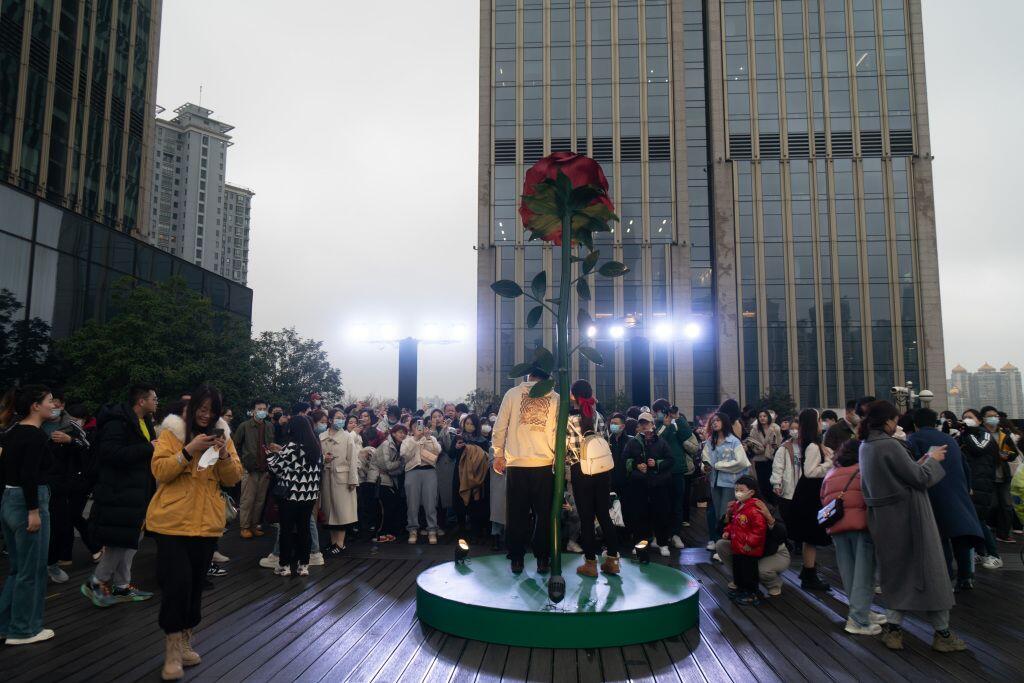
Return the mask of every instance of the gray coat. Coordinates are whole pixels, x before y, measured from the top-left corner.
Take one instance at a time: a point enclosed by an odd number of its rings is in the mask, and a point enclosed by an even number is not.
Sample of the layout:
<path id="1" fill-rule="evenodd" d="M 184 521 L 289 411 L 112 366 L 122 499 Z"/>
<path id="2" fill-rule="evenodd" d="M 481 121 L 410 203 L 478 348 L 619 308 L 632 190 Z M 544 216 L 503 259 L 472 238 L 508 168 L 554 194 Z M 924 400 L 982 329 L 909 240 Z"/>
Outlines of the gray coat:
<path id="1" fill-rule="evenodd" d="M 900 441 L 881 432 L 872 432 L 866 441 L 862 442 L 859 451 L 863 495 L 868 509 L 868 524 L 875 546 L 881 580 L 882 601 L 887 608 L 902 611 L 933 611 L 950 609 L 955 603 L 940 539 L 927 490 L 946 475 L 942 465 L 929 457 L 919 464 Z"/>

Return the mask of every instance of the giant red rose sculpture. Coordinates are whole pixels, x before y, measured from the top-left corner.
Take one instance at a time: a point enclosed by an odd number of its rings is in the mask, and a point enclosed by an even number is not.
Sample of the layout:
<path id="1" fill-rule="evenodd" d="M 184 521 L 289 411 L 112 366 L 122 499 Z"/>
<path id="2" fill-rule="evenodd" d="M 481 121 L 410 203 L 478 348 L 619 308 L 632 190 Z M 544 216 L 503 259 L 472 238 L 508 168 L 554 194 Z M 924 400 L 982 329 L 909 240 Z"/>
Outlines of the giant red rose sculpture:
<path id="1" fill-rule="evenodd" d="M 548 299 L 548 274 L 543 270 L 533 278 L 526 290 L 515 281 L 502 280 L 490 285 L 498 296 L 509 298 L 524 296 L 536 302 L 526 314 L 527 325 L 532 328 L 539 324 L 546 310 L 554 316 L 556 349 L 554 354 L 541 346 L 531 361 L 513 367 L 509 375 L 514 378 L 528 375 L 537 366 L 553 377 L 533 385 L 530 396 L 541 397 L 553 391 L 557 380 L 559 405 L 556 429 L 555 482 L 551 516 L 552 562 L 548 588 L 549 597 L 555 602 L 561 601 L 565 593 L 565 583 L 561 573 L 560 515 L 564 489 L 566 437 L 569 411 L 570 356 L 577 351 L 596 365 L 604 361 L 596 349 L 580 344 L 571 349 L 569 329 L 571 289 L 574 285 L 581 302 L 591 299 L 588 278 L 594 273 L 606 277 L 618 277 L 629 271 L 621 262 L 607 261 L 597 268 L 600 252 L 593 249 L 593 232 L 610 231 L 609 222 L 618 220 L 608 193 L 608 183 L 599 163 L 588 157 L 570 152 L 555 152 L 537 162 L 526 174 L 519 212 L 531 240 L 538 239 L 552 243 L 561 250 L 559 291 Z M 577 318 L 581 329 L 590 323 L 590 317 L 585 308 L 580 308 Z M 589 251 L 586 255 L 572 255 L 572 246 Z M 579 270 L 574 280 L 573 267 Z"/>

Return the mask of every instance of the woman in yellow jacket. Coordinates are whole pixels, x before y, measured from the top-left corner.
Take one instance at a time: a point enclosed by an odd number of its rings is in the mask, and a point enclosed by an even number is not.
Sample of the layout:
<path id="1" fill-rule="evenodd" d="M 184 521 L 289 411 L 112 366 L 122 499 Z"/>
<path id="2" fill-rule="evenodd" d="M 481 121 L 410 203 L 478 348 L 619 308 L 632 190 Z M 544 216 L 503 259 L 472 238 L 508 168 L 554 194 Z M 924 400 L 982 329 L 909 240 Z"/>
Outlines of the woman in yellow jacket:
<path id="1" fill-rule="evenodd" d="M 146 529 L 155 535 L 157 543 L 157 575 L 162 594 L 159 624 L 166 634 L 166 650 L 162 678 L 167 681 L 183 678 L 183 667 L 199 664 L 201 659 L 191 646 L 192 630 L 200 623 L 202 586 L 218 538 L 222 535 L 225 522 L 225 507 L 220 488 L 239 483 L 243 469 L 229 433 L 229 427 L 221 417 L 223 407 L 220 393 L 212 387 L 204 386 L 194 392 L 182 416 L 170 415 L 165 419 L 153 453 L 151 468 L 158 485 L 147 511 Z"/>

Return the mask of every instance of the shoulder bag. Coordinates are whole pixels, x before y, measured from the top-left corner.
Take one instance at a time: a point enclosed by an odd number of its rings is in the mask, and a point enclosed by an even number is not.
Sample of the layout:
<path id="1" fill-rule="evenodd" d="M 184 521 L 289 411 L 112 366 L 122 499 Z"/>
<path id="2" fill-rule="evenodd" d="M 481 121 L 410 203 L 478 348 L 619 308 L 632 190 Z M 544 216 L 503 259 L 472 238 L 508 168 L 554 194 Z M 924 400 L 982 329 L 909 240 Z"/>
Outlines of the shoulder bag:
<path id="1" fill-rule="evenodd" d="M 843 518 L 844 512 L 843 497 L 855 478 L 860 474 L 859 466 L 838 496 L 823 507 L 818 510 L 817 517 L 817 521 L 819 526 L 825 529 L 832 527 Z"/>

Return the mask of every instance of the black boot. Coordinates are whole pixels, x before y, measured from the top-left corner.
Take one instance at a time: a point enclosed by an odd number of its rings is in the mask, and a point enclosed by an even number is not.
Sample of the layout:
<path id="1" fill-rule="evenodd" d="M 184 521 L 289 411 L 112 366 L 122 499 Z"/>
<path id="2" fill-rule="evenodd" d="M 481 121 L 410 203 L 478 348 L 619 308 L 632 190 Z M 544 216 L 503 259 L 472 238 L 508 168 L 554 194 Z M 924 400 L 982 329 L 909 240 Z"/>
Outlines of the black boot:
<path id="1" fill-rule="evenodd" d="M 804 567 L 800 574 L 801 584 L 801 588 L 805 590 L 815 590 L 826 591 L 830 590 L 830 585 L 819 577 L 815 567 L 810 568 Z"/>

